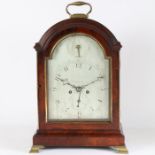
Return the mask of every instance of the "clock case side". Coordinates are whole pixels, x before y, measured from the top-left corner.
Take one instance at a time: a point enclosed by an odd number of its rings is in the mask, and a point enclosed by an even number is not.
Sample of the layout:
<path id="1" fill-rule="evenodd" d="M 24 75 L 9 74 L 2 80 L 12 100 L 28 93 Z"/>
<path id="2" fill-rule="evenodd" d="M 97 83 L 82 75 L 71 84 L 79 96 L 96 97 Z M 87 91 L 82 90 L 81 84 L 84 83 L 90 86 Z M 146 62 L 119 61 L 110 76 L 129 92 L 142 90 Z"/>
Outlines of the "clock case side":
<path id="1" fill-rule="evenodd" d="M 87 19 L 78 18 L 74 19 L 68 19 L 60 22 L 51 27 L 42 37 L 39 42 L 35 44 L 35 48 L 37 52 L 37 70 L 38 82 L 37 86 L 38 90 L 38 118 L 39 128 L 33 138 L 33 144 L 38 145 L 62 147 L 70 147 L 89 146 L 93 147 L 116 146 L 120 146 L 124 145 L 124 137 L 121 130 L 119 119 L 119 51 L 122 45 L 117 40 L 113 34 L 104 26 L 97 22 L 93 20 Z M 68 122 L 48 122 L 47 120 L 46 85 L 46 71 L 45 66 L 46 58 L 52 57 L 51 49 L 52 49 L 57 41 L 63 37 L 72 33 L 84 33 L 93 37 L 104 47 L 106 56 L 110 57 L 112 61 L 112 118 L 110 122 L 75 122 L 74 121 Z"/>

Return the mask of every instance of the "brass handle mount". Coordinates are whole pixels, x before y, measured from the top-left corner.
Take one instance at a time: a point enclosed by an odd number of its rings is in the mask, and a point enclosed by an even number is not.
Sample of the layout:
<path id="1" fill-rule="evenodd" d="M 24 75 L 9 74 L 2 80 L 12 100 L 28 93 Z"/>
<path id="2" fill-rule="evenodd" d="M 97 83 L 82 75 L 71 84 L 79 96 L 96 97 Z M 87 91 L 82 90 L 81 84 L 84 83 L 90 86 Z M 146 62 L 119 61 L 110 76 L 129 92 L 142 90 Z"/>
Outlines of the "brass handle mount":
<path id="1" fill-rule="evenodd" d="M 80 1 L 75 1 L 77 2 L 70 3 L 66 6 L 66 10 L 67 14 L 70 14 L 68 15 L 72 18 L 88 18 L 89 14 L 92 12 L 92 8 L 91 4 L 86 2 Z M 68 9 L 69 9 L 70 6 L 83 6 L 81 5 L 85 5 L 89 6 L 89 11 L 85 14 L 81 13 L 71 14 Z"/>

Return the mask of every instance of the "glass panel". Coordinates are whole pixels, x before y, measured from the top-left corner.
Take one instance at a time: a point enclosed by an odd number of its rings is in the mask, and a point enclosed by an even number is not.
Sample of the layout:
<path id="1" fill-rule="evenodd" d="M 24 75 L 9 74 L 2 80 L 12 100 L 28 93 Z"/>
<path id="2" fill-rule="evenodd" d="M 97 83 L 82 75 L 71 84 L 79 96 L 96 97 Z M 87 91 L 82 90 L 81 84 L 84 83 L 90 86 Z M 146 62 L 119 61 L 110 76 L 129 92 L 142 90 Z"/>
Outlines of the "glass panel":
<path id="1" fill-rule="evenodd" d="M 104 55 L 105 51 L 97 41 L 88 35 L 76 33 L 67 36 L 58 41 L 56 45 L 52 50 L 54 50 L 52 58 L 48 58 L 46 62 L 47 86 L 47 116 L 49 121 L 68 121 L 70 120 L 79 121 L 106 120 L 110 120 L 110 107 L 111 99 L 110 79 L 110 60 Z"/>

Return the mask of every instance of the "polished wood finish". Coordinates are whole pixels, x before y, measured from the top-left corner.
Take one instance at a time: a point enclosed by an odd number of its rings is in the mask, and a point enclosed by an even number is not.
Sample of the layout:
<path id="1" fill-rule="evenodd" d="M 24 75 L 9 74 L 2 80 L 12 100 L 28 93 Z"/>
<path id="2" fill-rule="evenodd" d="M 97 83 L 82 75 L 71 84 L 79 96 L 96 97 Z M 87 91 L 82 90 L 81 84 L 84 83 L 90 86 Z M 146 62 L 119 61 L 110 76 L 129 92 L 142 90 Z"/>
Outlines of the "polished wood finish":
<path id="1" fill-rule="evenodd" d="M 121 45 L 117 40 L 113 34 L 104 26 L 97 22 L 93 20 L 87 19 L 78 18 L 74 19 L 68 19 L 60 22 L 51 27 L 42 37 L 38 43 L 36 43 L 35 48 L 37 52 L 37 64 L 38 70 L 37 68 L 38 84 L 38 108 L 39 124 L 39 128 L 33 138 L 33 145 L 41 145 L 51 147 L 95 147 L 118 146 L 124 146 L 124 137 L 120 129 L 119 114 L 119 52 Z M 48 122 L 46 116 L 46 98 L 45 87 L 46 83 L 45 68 L 45 62 L 48 57 L 52 56 L 51 49 L 59 39 L 66 35 L 70 34 L 73 33 L 84 33 L 92 36 L 99 41 L 101 45 L 105 48 L 106 56 L 111 57 L 112 63 L 112 117 L 111 121 L 107 122 L 84 121 L 80 122 L 74 121 L 67 122 L 63 121 L 59 122 Z"/>

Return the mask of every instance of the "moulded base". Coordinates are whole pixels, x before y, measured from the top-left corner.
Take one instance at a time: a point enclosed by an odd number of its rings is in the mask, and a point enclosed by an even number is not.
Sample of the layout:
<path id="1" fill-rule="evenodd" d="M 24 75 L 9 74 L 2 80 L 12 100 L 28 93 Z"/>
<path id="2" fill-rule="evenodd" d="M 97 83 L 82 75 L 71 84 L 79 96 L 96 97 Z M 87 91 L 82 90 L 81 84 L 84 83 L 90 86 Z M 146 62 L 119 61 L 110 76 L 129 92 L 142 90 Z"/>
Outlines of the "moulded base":
<path id="1" fill-rule="evenodd" d="M 112 132 L 108 133 L 91 133 L 87 134 L 71 133 L 64 134 L 60 133 L 40 133 L 38 132 L 34 135 L 33 140 L 33 145 L 30 152 L 32 153 L 35 152 L 39 152 L 40 149 L 48 147 L 53 147 L 55 148 L 60 147 L 64 148 L 65 147 L 73 147 L 71 148 L 82 147 L 101 148 L 108 147 L 112 148 L 114 150 L 119 153 L 126 153 L 128 152 L 126 146 L 125 148 L 124 136 L 121 132 L 113 133 Z"/>
<path id="2" fill-rule="evenodd" d="M 110 147 L 111 149 L 118 153 L 125 154 L 129 153 L 128 152 L 128 151 L 125 145 L 121 145 L 123 146 L 116 146 Z M 28 152 L 33 153 L 39 153 L 40 149 L 44 149 L 45 147 L 42 145 L 34 145 L 30 148 L 32 149 Z"/>

